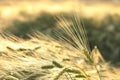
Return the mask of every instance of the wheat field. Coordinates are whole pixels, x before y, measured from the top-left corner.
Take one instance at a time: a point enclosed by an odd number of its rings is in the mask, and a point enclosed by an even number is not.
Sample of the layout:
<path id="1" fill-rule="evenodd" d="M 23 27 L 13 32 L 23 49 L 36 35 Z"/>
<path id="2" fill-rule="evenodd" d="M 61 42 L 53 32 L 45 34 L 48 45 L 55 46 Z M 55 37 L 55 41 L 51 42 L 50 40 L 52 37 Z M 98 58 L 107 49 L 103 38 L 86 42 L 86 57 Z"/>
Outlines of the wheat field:
<path id="1" fill-rule="evenodd" d="M 35 34 L 37 35 L 33 37 L 32 36 L 30 40 L 26 41 L 19 39 L 15 37 L 11 39 L 5 39 L 1 38 L 1 40 L 0 45 L 1 43 L 0 50 L 1 48 L 0 55 L 0 80 L 70 80 L 74 80 L 74 79 L 69 78 L 72 76 L 73 78 L 75 75 L 75 80 L 95 80 L 99 80 L 99 78 L 96 70 L 92 65 L 88 64 L 89 63 L 84 60 L 86 59 L 79 51 L 67 44 L 63 43 L 60 44 L 57 40 L 56 42 L 55 40 L 40 34 Z M 98 69 L 101 70 L 101 75 L 103 76 L 101 80 L 118 80 L 120 79 L 119 74 L 120 76 L 120 72 L 119 68 L 112 67 L 109 63 L 105 62 L 106 63 L 102 63 L 101 66 L 97 66 Z M 66 69 L 68 69 L 68 72 L 61 73 Z M 16 39 L 17 41 L 14 40 Z"/>
<path id="2" fill-rule="evenodd" d="M 56 25 L 61 27 L 59 27 L 64 33 L 67 37 L 62 34 L 58 32 L 54 32 L 58 39 L 55 39 L 49 36 L 45 35 L 40 32 L 34 32 L 34 34 L 28 36 L 31 39 L 25 40 L 14 35 L 10 34 L 7 36 L 1 33 L 0 42 L 0 80 L 120 80 L 120 68 L 115 67 L 109 62 L 105 61 L 97 47 L 91 50 L 89 46 L 88 38 L 83 25 L 78 19 L 79 19 L 78 14 L 74 14 L 70 20 L 69 22 L 65 17 L 58 17 L 58 25 Z M 60 5 L 54 3 L 49 1 L 48 0 L 49 5 L 45 5 L 46 3 L 45 1 L 37 3 L 35 2 L 26 2 L 18 3 L 16 2 L 17 5 L 13 5 L 13 3 L 9 3 L 9 6 L 2 5 L 1 8 L 0 12 L 1 18 L 1 24 L 4 25 L 8 24 L 7 25 L 11 24 L 7 21 L 11 21 L 16 18 L 21 20 L 25 20 L 26 19 L 19 14 L 22 12 L 28 13 L 27 14 L 36 16 L 39 12 L 45 10 L 51 13 L 53 12 L 53 13 L 61 11 L 69 11 L 73 10 L 71 5 L 74 5 L 71 1 L 69 2 L 60 3 Z M 87 7 L 86 3 L 83 2 L 81 5 L 83 11 L 82 16 L 83 14 L 87 17 L 95 17 L 101 15 L 99 18 L 103 18 L 102 17 L 109 12 L 109 14 L 119 14 L 119 7 L 114 6 L 109 4 L 106 4 L 109 6 L 103 7 L 99 6 L 99 3 L 97 4 L 91 4 L 91 7 Z M 91 11 L 89 10 L 95 10 L 91 12 L 93 12 L 96 14 L 90 13 Z M 111 10 L 111 8 L 115 10 L 113 13 Z M 1 32 L 4 27 L 1 26 Z M 54 6 L 50 6 L 53 5 L 54 4 Z M 93 7 L 96 6 L 97 5 L 97 7 Z M 22 3 L 22 8 L 21 6 Z M 32 4 L 33 6 L 30 5 Z M 85 12 L 86 14 L 83 13 Z"/>

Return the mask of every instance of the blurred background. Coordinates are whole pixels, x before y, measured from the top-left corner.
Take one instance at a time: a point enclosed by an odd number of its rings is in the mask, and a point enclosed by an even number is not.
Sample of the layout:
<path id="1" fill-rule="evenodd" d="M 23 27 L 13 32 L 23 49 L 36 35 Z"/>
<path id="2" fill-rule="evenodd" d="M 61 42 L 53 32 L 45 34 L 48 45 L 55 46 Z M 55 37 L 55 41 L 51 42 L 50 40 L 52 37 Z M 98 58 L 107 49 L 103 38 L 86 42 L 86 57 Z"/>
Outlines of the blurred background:
<path id="1" fill-rule="evenodd" d="M 108 61 L 110 61 L 115 64 L 119 64 L 120 66 L 119 60 L 120 62 L 120 0 L 0 0 L 0 31 L 1 35 L 4 34 L 4 35 L 13 34 L 17 36 L 25 39 L 29 39 L 28 34 L 32 34 L 37 31 L 41 31 L 43 33 L 52 36 L 54 35 L 53 29 L 57 29 L 56 24 L 57 24 L 57 20 L 55 18 L 57 14 L 58 17 L 61 13 L 62 14 L 67 17 L 69 17 L 76 8 L 79 9 L 80 13 L 80 14 L 83 18 L 84 24 L 86 29 L 90 44 L 91 48 L 93 49 L 94 46 L 97 45 L 101 52 L 104 58 Z"/>

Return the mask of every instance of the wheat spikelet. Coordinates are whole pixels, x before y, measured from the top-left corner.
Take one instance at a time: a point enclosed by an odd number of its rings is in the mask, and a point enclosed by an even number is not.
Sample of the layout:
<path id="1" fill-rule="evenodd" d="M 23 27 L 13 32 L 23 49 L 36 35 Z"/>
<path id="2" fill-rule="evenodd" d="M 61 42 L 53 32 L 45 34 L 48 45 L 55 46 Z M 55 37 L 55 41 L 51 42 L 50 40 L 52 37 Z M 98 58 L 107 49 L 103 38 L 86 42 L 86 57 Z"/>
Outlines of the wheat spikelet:
<path id="1" fill-rule="evenodd" d="M 94 64 L 99 64 L 99 62 L 103 62 L 104 64 L 105 61 L 97 47 L 96 45 L 95 47 L 92 51 L 91 54 L 94 60 Z"/>

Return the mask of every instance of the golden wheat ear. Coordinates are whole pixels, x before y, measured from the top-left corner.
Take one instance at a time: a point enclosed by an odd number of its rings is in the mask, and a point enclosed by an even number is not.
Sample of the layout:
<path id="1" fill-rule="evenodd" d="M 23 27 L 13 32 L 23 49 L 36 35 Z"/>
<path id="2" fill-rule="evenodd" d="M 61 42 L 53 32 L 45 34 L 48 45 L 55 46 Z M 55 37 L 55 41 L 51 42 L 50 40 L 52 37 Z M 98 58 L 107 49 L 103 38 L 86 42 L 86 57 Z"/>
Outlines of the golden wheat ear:
<path id="1" fill-rule="evenodd" d="M 56 31 L 55 34 L 58 38 L 65 42 L 69 43 L 70 44 L 78 50 L 80 54 L 81 53 L 84 54 L 91 63 L 93 63 L 93 60 L 90 54 L 88 54 L 92 52 L 91 51 L 88 40 L 87 36 L 83 23 L 81 16 L 80 17 L 79 13 L 75 12 L 73 12 L 71 16 L 68 16 L 69 18 L 64 17 L 62 14 L 62 16 L 58 16 L 57 18 L 58 22 L 58 24 L 60 31 Z"/>

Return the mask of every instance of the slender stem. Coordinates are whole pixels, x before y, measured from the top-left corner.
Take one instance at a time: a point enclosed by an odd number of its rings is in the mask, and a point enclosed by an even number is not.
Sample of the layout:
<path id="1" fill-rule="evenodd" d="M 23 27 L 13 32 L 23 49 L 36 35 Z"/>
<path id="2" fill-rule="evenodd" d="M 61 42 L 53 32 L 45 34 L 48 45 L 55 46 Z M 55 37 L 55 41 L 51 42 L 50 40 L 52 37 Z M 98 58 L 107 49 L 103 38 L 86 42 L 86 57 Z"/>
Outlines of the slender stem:
<path id="1" fill-rule="evenodd" d="M 97 67 L 97 65 L 95 65 L 95 68 L 98 74 L 100 80 L 102 80 L 101 75 L 100 77 L 100 73 Z"/>
<path id="2" fill-rule="evenodd" d="M 66 68 L 65 68 L 52 80 L 58 80 L 61 75 L 65 72 Z"/>

